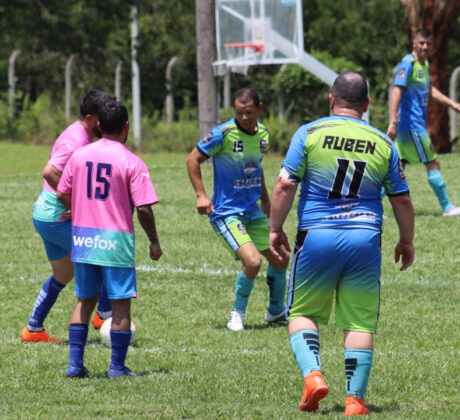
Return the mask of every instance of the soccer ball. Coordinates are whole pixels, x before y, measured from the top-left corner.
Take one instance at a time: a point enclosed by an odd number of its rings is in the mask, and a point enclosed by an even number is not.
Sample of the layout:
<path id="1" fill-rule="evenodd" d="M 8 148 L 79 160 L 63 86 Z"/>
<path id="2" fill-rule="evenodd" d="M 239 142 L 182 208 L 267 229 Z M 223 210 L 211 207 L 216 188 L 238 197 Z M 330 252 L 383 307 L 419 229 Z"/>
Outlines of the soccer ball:
<path id="1" fill-rule="evenodd" d="M 109 346 L 111 345 L 111 340 L 110 333 L 112 321 L 112 317 L 106 319 L 102 325 L 100 329 L 100 339 L 102 344 Z M 131 345 L 134 341 L 136 333 L 136 326 L 132 321 L 131 323 L 131 338 L 130 343 Z"/>

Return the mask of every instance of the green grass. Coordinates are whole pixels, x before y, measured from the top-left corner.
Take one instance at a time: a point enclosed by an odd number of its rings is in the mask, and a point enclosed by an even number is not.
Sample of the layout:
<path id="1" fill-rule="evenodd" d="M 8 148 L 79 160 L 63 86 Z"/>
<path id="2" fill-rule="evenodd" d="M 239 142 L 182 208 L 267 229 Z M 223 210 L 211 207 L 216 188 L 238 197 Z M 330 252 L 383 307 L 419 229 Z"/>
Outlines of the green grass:
<path id="1" fill-rule="evenodd" d="M 0 142 L 0 300 L 1 304 L 0 389 L 0 417 L 9 419 L 172 418 L 258 418 L 263 419 L 344 418 L 344 368 L 341 332 L 331 324 L 320 329 L 322 369 L 331 391 L 316 414 L 299 413 L 298 408 L 303 382 L 290 350 L 285 326 L 268 327 L 263 320 L 267 299 L 267 286 L 262 272 L 258 277 L 250 300 L 245 331 L 230 334 L 225 327 L 233 299 L 235 277 L 239 265 L 216 239 L 206 219 L 196 213 L 194 195 L 185 170 L 185 154 L 142 155 L 150 169 L 160 202 L 154 209 L 164 255 L 159 262 L 149 261 L 146 238 L 137 223 L 136 262 L 138 269 L 138 297 L 133 303 L 134 320 L 139 325 L 135 344 L 128 351 L 127 365 L 141 375 L 135 378 L 105 379 L 111 350 L 98 343 L 98 333 L 91 328 L 84 361 L 93 376 L 89 380 L 68 380 L 64 375 L 68 359 L 67 323 L 75 303 L 72 284 L 63 291 L 44 324 L 50 333 L 66 342 L 61 345 L 23 345 L 18 335 L 26 323 L 39 289 L 50 272 L 41 241 L 31 222 L 32 206 L 41 187 L 41 170 L 49 154 L 49 147 L 14 145 Z M 460 218 L 440 218 L 440 209 L 427 182 L 423 164 L 406 169 L 416 211 L 416 263 L 402 274 L 393 262 L 393 249 L 397 239 L 397 228 L 386 197 L 384 203 L 387 218 L 384 222 L 381 315 L 371 376 L 366 401 L 371 411 L 369 418 L 390 419 L 460 419 L 460 249 L 458 237 Z M 440 156 L 443 173 L 452 201 L 460 205 L 459 155 Z M 282 159 L 271 155 L 265 162 L 266 181 L 271 191 Z M 294 238 L 296 218 L 292 210 L 286 225 L 291 244 Z M 208 191 L 212 188 L 212 167 L 208 165 L 202 168 Z"/>

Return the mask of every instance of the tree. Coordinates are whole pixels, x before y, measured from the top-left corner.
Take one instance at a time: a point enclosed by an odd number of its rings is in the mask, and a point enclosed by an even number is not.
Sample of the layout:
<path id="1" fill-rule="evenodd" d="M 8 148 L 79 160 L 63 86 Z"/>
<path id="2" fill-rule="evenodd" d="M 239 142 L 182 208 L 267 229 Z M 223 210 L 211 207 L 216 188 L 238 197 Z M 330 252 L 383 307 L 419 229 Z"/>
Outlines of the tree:
<path id="1" fill-rule="evenodd" d="M 445 1 L 437 0 L 401 0 L 401 3 L 405 6 L 406 12 L 405 18 L 409 33 L 410 39 L 412 40 L 416 31 L 421 27 L 425 27 L 433 32 L 433 50 L 430 62 L 430 71 L 432 84 L 445 94 L 448 92 L 448 80 L 447 69 L 449 42 L 453 30 L 453 26 L 460 4 L 460 0 L 449 0 Z M 428 107 L 427 120 L 428 130 L 434 146 L 437 152 L 443 153 L 447 153 L 451 151 L 451 145 L 449 137 L 449 121 L 446 107 L 430 99 Z"/>

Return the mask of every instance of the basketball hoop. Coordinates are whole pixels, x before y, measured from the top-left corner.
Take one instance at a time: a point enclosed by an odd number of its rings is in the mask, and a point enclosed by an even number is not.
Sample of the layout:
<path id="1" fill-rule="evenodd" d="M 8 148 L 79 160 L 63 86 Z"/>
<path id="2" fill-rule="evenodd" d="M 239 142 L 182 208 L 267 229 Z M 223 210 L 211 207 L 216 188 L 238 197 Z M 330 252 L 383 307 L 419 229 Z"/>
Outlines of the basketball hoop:
<path id="1" fill-rule="evenodd" d="M 247 75 L 248 71 L 249 65 L 247 64 L 248 56 L 261 55 L 264 53 L 264 46 L 263 42 L 259 42 L 247 43 L 242 42 L 240 43 L 229 43 L 223 44 L 227 52 L 228 61 L 227 64 L 232 72 Z M 239 61 L 244 61 L 244 64 L 239 64 Z M 246 51 L 246 49 L 253 50 L 251 51 Z"/>

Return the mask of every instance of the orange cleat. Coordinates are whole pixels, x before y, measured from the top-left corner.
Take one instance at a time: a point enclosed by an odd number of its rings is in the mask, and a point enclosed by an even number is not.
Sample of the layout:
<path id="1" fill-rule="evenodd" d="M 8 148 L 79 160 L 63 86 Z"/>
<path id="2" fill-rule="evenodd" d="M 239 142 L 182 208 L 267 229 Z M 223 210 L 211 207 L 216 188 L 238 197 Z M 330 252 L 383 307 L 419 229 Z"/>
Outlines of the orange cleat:
<path id="1" fill-rule="evenodd" d="M 96 311 L 94 316 L 92 322 L 93 327 L 97 330 L 101 328 L 101 327 L 104 322 L 104 320 L 98 315 L 97 311 Z"/>
<path id="2" fill-rule="evenodd" d="M 316 370 L 310 373 L 304 378 L 305 386 L 303 392 L 301 401 L 299 407 L 301 411 L 316 411 L 319 407 L 319 401 L 327 395 L 329 390 L 322 376 L 320 371 Z"/>
<path id="3" fill-rule="evenodd" d="M 361 415 L 365 415 L 368 414 L 369 410 L 365 407 L 364 400 L 363 398 L 360 398 L 353 396 L 346 395 L 346 401 L 345 416 Z"/>
<path id="4" fill-rule="evenodd" d="M 44 328 L 40 331 L 36 332 L 30 332 L 25 326 L 20 335 L 20 339 L 25 343 L 44 342 L 58 343 L 62 343 L 62 341 L 54 338 L 49 335 Z"/>

